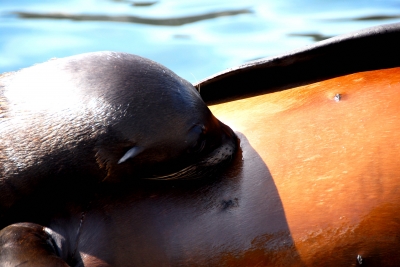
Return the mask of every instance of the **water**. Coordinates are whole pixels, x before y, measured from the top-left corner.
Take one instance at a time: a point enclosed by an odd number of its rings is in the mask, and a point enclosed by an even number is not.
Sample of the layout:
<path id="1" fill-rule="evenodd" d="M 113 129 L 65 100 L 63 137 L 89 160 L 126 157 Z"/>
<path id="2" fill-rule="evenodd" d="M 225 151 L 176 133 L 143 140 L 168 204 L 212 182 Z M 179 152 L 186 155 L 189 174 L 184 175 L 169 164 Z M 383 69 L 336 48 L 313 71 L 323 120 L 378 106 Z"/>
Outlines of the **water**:
<path id="1" fill-rule="evenodd" d="M 12 71 L 57 57 L 63 57 L 80 53 L 104 50 L 122 51 L 140 55 L 161 63 L 191 82 L 196 82 L 225 69 L 259 58 L 272 56 L 313 43 L 313 42 L 351 31 L 386 23 L 400 22 L 400 1 L 390 0 L 323 0 L 304 0 L 276 1 L 249 0 L 245 1 L 219 0 L 186 1 L 182 0 L 143 0 L 139 1 L 121 0 L 0 0 L 0 72 Z"/>

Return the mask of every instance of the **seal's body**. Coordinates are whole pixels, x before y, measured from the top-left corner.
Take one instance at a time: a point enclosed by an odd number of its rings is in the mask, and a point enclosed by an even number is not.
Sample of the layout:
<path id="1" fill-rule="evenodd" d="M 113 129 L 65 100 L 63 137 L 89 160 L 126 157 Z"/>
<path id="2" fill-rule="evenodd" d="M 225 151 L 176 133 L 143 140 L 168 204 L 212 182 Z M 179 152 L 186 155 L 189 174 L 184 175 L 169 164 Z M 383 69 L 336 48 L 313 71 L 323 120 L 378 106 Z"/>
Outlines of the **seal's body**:
<path id="1" fill-rule="evenodd" d="M 400 137 L 399 111 L 400 101 L 400 68 L 381 69 L 400 66 L 399 47 L 400 23 L 366 30 L 328 40 L 302 50 L 233 69 L 202 82 L 200 87 L 209 100 L 221 104 L 210 107 L 214 114 L 240 133 L 240 149 L 229 168 L 203 183 L 166 184 L 156 182 L 129 187 L 122 183 L 114 183 L 108 187 L 101 183 L 98 191 L 87 201 L 70 202 L 57 212 L 46 212 L 49 218 L 43 227 L 33 223 L 14 224 L 0 231 L 0 262 L 15 265 L 28 262 L 40 266 L 65 266 L 66 261 L 70 266 L 356 266 L 397 266 L 399 261 L 400 197 L 400 148 L 397 144 Z M 122 163 L 136 151 L 128 149 L 117 161 Z M 228 102 L 232 97 L 238 100 Z"/>
<path id="2" fill-rule="evenodd" d="M 15 224 L 0 231 L 0 239 L 19 246 L 8 246 L 3 251 L 20 248 L 23 252 L 18 263 L 35 258 L 33 253 L 61 258 L 73 266 L 313 266 L 356 266 L 360 264 L 371 266 L 397 266 L 399 261 L 400 197 L 400 148 L 396 143 L 400 136 L 399 112 L 400 100 L 400 68 L 354 74 L 283 91 L 210 106 L 212 112 L 239 132 L 240 148 L 229 167 L 214 179 L 203 183 L 166 184 L 155 180 L 152 184 L 126 187 L 122 183 L 109 186 L 93 197 L 90 204 L 67 207 L 65 214 L 54 214 L 45 229 L 32 224 Z"/>
<path id="3" fill-rule="evenodd" d="M 287 226 L 286 231 L 279 232 L 272 229 L 252 239 L 252 246 L 239 252 L 232 250 L 227 257 L 221 257 L 223 263 L 217 266 L 241 265 L 247 266 L 282 266 L 396 266 L 399 259 L 400 237 L 400 147 L 397 143 L 400 138 L 400 67 L 356 73 L 273 93 L 256 96 L 210 107 L 213 114 L 236 130 L 242 132 L 269 170 L 280 199 L 282 209 L 271 210 L 272 193 L 267 197 L 253 195 L 258 190 L 254 187 L 251 195 L 255 198 L 253 211 L 247 210 L 243 218 L 259 218 L 261 212 L 267 220 L 260 220 L 253 230 L 261 229 L 266 221 L 273 224 L 277 218 L 281 224 Z M 247 120 L 248 114 L 252 114 L 252 121 Z M 236 221 L 234 225 L 241 225 L 243 221 Z M 248 169 L 242 177 L 247 177 Z"/>

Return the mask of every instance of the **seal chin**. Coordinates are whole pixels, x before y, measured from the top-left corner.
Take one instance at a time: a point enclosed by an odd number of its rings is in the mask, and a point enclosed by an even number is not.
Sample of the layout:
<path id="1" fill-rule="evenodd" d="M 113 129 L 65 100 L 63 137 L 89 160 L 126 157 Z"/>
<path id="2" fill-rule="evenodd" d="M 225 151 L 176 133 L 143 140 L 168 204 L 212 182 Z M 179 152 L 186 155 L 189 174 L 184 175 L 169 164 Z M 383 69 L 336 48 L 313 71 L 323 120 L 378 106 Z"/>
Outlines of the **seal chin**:
<path id="1" fill-rule="evenodd" d="M 236 135 L 231 131 L 230 137 L 225 136 L 224 140 L 222 144 L 205 156 L 195 163 L 184 168 L 176 172 L 165 175 L 150 177 L 144 179 L 157 180 L 188 180 L 212 177 L 215 174 L 225 166 L 231 161 L 237 149 L 238 144 L 238 140 Z"/>

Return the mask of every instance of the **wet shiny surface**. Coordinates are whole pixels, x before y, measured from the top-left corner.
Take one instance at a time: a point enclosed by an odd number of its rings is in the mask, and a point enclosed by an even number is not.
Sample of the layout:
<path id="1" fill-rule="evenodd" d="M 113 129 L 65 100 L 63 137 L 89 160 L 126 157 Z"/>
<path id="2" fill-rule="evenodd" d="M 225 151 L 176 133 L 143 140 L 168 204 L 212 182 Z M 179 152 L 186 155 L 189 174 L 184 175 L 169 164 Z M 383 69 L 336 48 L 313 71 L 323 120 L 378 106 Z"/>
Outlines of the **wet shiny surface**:
<path id="1" fill-rule="evenodd" d="M 118 194 L 110 194 L 109 187 L 104 195 L 100 194 L 93 201 L 85 217 L 78 248 L 83 262 L 88 265 L 95 258 L 114 266 L 234 266 L 244 262 L 246 267 L 256 263 L 269 264 L 286 262 L 292 264 L 301 262 L 294 246 L 286 221 L 284 212 L 277 189 L 267 167 L 243 135 L 239 134 L 242 149 L 224 174 L 216 180 L 205 182 L 197 181 L 189 183 L 156 183 L 115 189 Z"/>
<path id="2" fill-rule="evenodd" d="M 353 74 L 291 89 L 211 106 L 213 113 L 238 132 L 241 147 L 231 166 L 213 180 L 172 183 L 140 183 L 128 186 L 120 184 L 108 185 L 94 194 L 89 204 L 72 208 L 63 216 L 54 216 L 49 226 L 54 231 L 69 238 L 73 251 L 77 228 L 83 211 L 85 215 L 77 244 L 78 260 L 87 266 L 357 266 L 362 262 L 362 266 L 397 266 L 400 259 L 398 252 L 400 245 L 399 231 L 400 227 L 400 173 L 399 144 L 400 68 L 394 68 Z"/>
<path id="3" fill-rule="evenodd" d="M 400 198 L 399 159 L 400 148 L 397 141 L 399 137 L 400 127 L 398 123 L 400 100 L 400 68 L 354 74 L 275 93 L 240 100 L 211 107 L 212 112 L 235 130 L 242 132 L 268 168 L 275 184 L 283 207 L 286 221 L 300 257 L 307 266 L 343 266 L 356 265 L 356 256 L 361 254 L 364 264 L 395 266 L 399 259 L 397 252 L 400 246 L 398 231 L 400 226 L 399 203 Z M 337 93 L 341 96 L 338 102 Z"/>
<path id="4" fill-rule="evenodd" d="M 184 78 L 192 82 L 197 82 L 219 71 L 259 58 L 277 55 L 332 36 L 380 24 L 398 22 L 400 5 L 397 0 L 347 1 L 322 1 L 308 0 L 267 2 L 262 0 L 240 1 L 178 1 L 174 0 L 156 1 L 121 1 L 101 0 L 81 1 L 77 0 L 59 1 L 38 0 L 32 1 L 25 0 L 17 1 L 6 0 L 0 3 L 0 73 L 19 69 L 56 57 L 64 57 L 86 52 L 109 50 L 133 53 L 152 59 L 166 66 Z"/>

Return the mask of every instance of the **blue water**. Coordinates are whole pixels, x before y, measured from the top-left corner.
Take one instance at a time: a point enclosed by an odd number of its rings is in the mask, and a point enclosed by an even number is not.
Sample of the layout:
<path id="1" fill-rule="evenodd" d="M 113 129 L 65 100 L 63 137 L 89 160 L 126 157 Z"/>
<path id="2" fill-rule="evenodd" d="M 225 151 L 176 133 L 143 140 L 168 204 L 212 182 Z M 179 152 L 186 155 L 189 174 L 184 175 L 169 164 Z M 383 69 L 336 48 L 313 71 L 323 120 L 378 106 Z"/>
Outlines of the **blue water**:
<path id="1" fill-rule="evenodd" d="M 168 67 L 189 81 L 196 82 L 220 71 L 258 58 L 272 56 L 294 49 L 300 48 L 316 41 L 363 28 L 386 23 L 400 22 L 400 1 L 390 0 L 306 0 L 276 1 L 249 0 L 245 1 L 223 0 L 186 1 L 182 0 L 148 0 L 144 1 L 116 0 L 0 0 L 0 72 L 12 71 L 57 57 L 62 57 L 91 51 L 110 50 L 127 52 L 140 55 L 154 60 Z"/>

